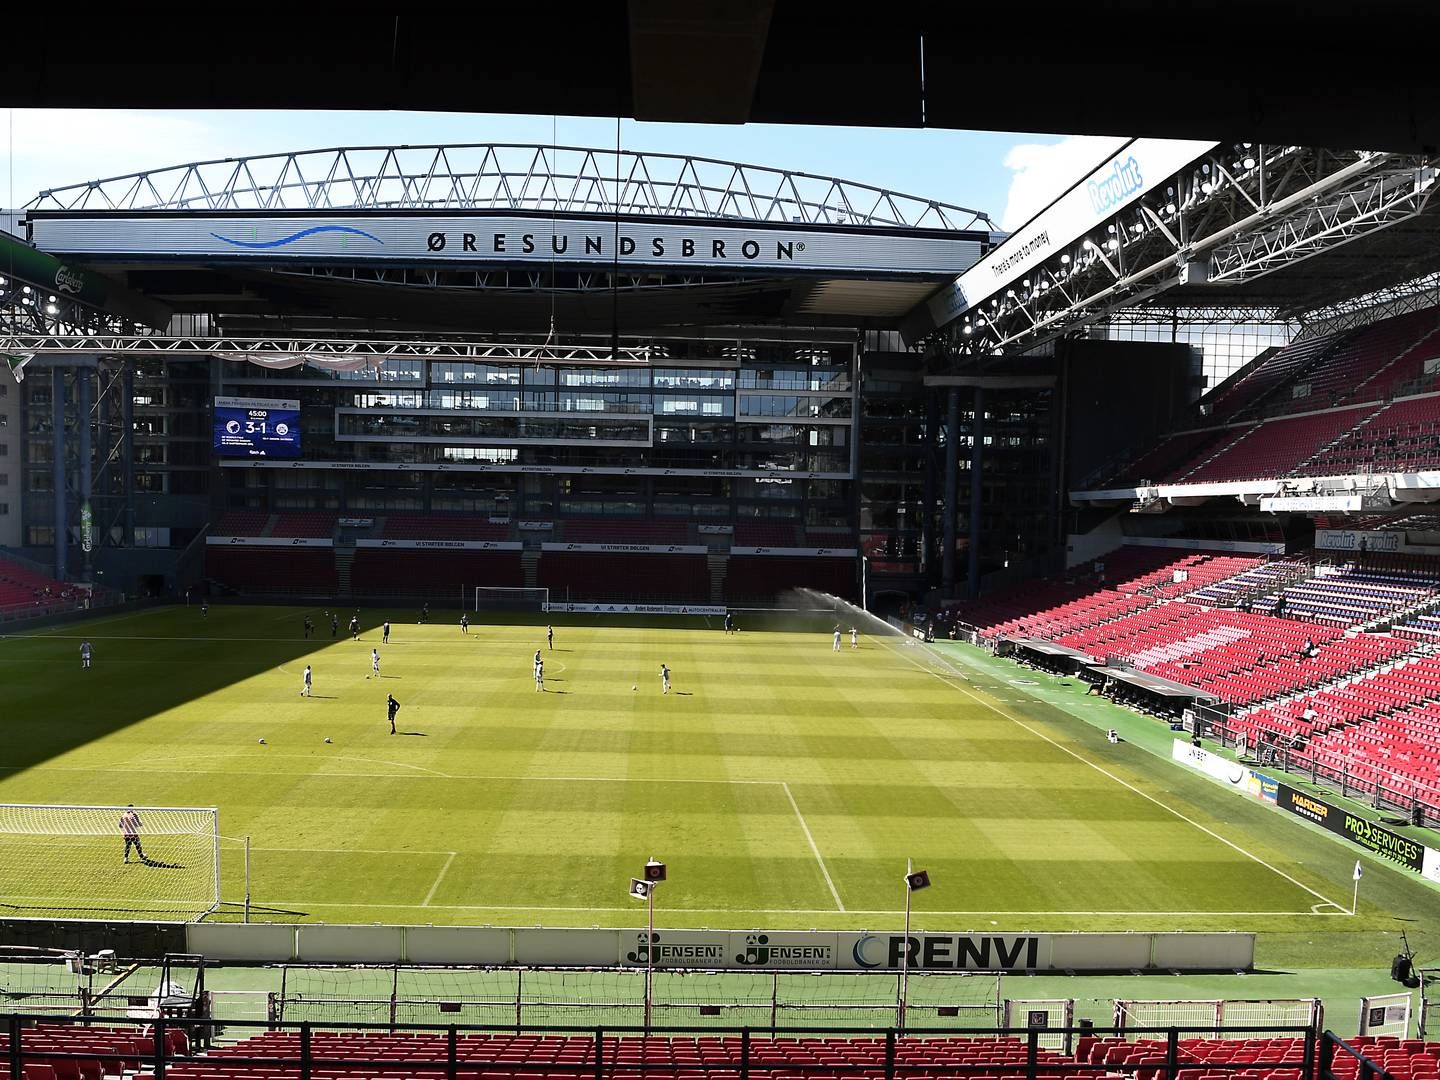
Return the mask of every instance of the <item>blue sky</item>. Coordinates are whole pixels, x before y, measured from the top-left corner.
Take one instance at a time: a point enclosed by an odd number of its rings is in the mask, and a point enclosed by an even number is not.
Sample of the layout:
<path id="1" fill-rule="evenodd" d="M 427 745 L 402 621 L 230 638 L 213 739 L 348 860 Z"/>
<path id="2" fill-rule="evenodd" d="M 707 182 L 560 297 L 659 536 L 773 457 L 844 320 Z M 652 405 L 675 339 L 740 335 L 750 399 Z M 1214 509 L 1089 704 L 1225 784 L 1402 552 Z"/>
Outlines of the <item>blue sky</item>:
<path id="1" fill-rule="evenodd" d="M 613 119 L 482 114 L 48 110 L 0 111 L 0 206 L 24 205 L 41 189 L 204 159 L 337 146 L 479 142 L 536 143 L 570 145 L 610 147 L 616 142 Z M 828 128 L 763 125 L 727 126 L 638 123 L 626 120 L 620 129 L 623 149 L 698 155 L 840 177 L 982 210 L 1008 230 L 1023 222 L 1123 140 L 1108 138 L 961 131 Z"/>

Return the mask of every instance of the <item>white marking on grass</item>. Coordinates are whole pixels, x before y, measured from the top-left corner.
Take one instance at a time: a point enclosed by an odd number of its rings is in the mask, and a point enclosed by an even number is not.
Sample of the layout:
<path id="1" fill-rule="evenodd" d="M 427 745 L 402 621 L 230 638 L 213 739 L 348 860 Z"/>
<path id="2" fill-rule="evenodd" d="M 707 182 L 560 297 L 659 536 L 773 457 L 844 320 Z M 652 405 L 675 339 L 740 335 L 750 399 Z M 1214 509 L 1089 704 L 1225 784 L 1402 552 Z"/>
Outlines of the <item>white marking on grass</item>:
<path id="1" fill-rule="evenodd" d="M 446 779 L 459 779 L 460 777 L 422 766 L 401 762 L 370 758 L 358 755 L 350 755 L 342 754 L 337 756 L 346 760 L 364 761 L 371 763 L 405 768 Z M 317 775 L 326 775 L 324 772 Z"/>
<path id="2" fill-rule="evenodd" d="M 454 856 L 457 852 L 442 850 L 408 849 L 368 849 L 346 848 L 323 848 L 284 846 L 269 847 L 261 846 L 252 846 L 251 851 L 287 852 L 296 853 L 352 854 L 435 856 L 447 855 Z M 243 843 L 243 839 L 223 837 L 221 839 Z"/>
<path id="3" fill-rule="evenodd" d="M 101 617 L 93 620 L 86 620 L 86 626 L 106 625 L 152 614 L 165 609 L 157 608 L 148 608 L 119 615 Z M 3 635 L 8 638 L 25 638 L 40 637 L 71 638 L 82 639 L 89 636 L 99 639 L 96 635 L 64 635 L 48 632 L 43 629 L 30 633 Z M 71 624 L 62 622 L 61 627 Z M 187 640 L 182 637 L 173 640 Z M 128 635 L 119 635 L 122 639 Z"/>
<path id="4" fill-rule="evenodd" d="M 1157 918 L 1186 917 L 1202 918 L 1329 915 L 1349 915 L 1348 911 L 1329 912 L 1291 911 L 1153 911 L 1131 910 L 1097 911 L 1001 910 L 927 910 L 924 915 L 941 917 L 964 916 L 994 916 L 1153 917 Z M 611 907 L 532 905 L 432 905 L 429 910 L 440 911 L 549 912 L 596 913 L 634 913 L 635 907 Z M 413 905 L 386 903 L 351 903 L 302 900 L 265 901 L 269 906 L 320 909 L 381 909 L 402 910 L 413 909 Z M 838 915 L 834 909 L 757 909 L 746 907 L 666 907 L 669 912 L 730 912 L 763 915 Z M 850 917 L 903 916 L 903 909 L 851 909 L 843 913 Z"/>
<path id="5" fill-rule="evenodd" d="M 1348 910 L 1257 855 L 1198 822 L 1161 800 L 1147 793 L 1088 758 L 1052 738 L 963 686 L 958 685 L 946 676 L 900 652 L 901 657 L 922 671 L 932 675 L 987 708 L 1141 797 L 1149 801 L 1293 884 L 1325 904 L 1347 914 Z"/>
<path id="6" fill-rule="evenodd" d="M 457 853 L 452 851 L 442 866 L 430 888 L 421 904 L 422 907 L 429 907 L 432 900 L 442 881 L 453 862 Z"/>
<path id="7" fill-rule="evenodd" d="M 819 849 L 794 797 L 787 782 L 781 782 L 781 786 L 793 809 L 809 847 L 814 855 L 826 885 L 835 902 L 837 909 L 841 912 L 846 912 L 845 908 Z"/>

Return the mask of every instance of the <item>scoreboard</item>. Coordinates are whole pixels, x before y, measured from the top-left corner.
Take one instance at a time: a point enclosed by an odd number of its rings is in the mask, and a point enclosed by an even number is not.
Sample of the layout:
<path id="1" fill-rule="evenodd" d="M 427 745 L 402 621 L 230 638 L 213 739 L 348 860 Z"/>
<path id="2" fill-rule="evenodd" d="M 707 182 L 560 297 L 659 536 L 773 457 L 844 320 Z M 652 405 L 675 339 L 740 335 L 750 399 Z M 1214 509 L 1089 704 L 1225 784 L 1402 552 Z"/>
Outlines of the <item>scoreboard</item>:
<path id="1" fill-rule="evenodd" d="M 276 400 L 216 397 L 214 401 L 214 452 L 217 456 L 233 458 L 297 458 L 301 455 L 299 402 L 295 400 Z"/>

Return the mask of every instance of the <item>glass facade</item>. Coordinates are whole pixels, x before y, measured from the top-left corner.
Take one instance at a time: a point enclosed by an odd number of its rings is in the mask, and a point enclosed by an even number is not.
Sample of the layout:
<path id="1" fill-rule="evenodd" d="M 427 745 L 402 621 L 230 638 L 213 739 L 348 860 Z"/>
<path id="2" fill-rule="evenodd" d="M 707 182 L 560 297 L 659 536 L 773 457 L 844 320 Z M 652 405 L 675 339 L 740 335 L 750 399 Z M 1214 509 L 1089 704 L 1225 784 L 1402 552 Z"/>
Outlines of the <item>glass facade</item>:
<path id="1" fill-rule="evenodd" d="M 653 343 L 653 363 L 539 365 L 529 362 L 406 361 L 394 376 L 379 378 L 391 365 L 341 378 L 317 377 L 309 368 L 265 369 L 233 362 L 220 365 L 216 394 L 300 400 L 304 458 L 292 469 L 213 467 L 217 509 L 303 509 L 507 512 L 514 517 L 649 515 L 711 520 L 768 518 L 848 529 L 854 521 L 855 342 L 696 341 L 676 339 Z"/>

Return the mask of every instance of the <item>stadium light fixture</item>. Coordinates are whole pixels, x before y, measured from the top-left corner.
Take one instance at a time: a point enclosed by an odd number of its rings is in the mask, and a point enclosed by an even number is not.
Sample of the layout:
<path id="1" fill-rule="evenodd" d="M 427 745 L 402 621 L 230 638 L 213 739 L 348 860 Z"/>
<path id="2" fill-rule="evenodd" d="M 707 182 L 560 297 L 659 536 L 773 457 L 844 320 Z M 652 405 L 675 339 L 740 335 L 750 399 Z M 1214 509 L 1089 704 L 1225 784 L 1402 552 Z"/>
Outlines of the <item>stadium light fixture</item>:
<path id="1" fill-rule="evenodd" d="M 1061 254 L 1060 261 L 1062 265 L 1067 265 L 1071 262 L 1071 258 L 1069 254 Z"/>
<path id="2" fill-rule="evenodd" d="M 58 314 L 58 305 L 51 303 L 46 305 L 46 309 L 47 314 L 54 315 Z"/>

